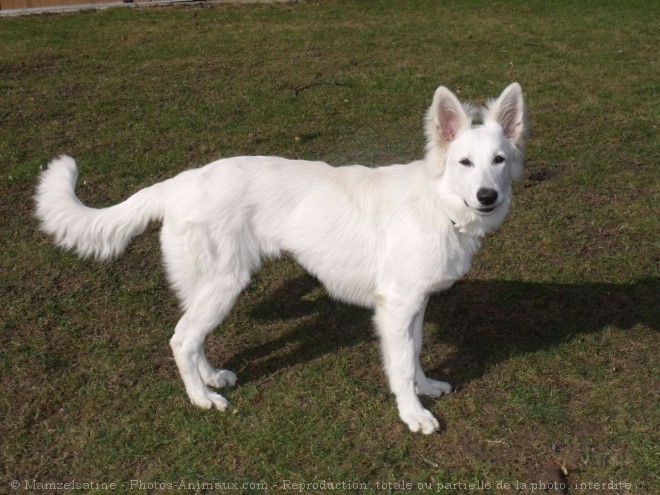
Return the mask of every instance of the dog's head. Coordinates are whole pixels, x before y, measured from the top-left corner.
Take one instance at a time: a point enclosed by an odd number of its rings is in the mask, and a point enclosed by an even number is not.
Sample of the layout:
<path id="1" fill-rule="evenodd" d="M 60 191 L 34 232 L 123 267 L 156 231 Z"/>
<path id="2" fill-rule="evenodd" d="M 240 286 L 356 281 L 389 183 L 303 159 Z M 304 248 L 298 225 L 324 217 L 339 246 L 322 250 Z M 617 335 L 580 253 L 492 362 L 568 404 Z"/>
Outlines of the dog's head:
<path id="1" fill-rule="evenodd" d="M 511 203 L 511 182 L 522 178 L 524 155 L 524 143 L 527 130 L 525 106 L 521 86 L 513 82 L 497 99 L 489 101 L 486 107 L 479 109 L 461 103 L 451 91 L 442 86 L 437 89 L 426 119 L 427 151 L 426 162 L 432 177 L 437 180 L 443 196 L 455 214 L 460 216 L 463 224 L 477 220 L 492 226 L 499 224 L 506 214 Z M 473 126 L 473 121 L 479 118 L 481 123 Z"/>

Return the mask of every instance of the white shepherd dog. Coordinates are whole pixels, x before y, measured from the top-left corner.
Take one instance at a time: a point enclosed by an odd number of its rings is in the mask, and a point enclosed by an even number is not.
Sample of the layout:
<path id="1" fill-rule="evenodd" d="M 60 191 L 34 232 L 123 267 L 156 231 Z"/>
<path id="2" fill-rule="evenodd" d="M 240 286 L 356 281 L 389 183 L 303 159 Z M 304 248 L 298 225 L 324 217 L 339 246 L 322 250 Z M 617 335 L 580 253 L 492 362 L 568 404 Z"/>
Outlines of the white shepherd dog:
<path id="1" fill-rule="evenodd" d="M 438 397 L 451 391 L 450 384 L 427 378 L 419 363 L 424 313 L 430 293 L 448 288 L 467 273 L 483 236 L 502 222 L 510 208 L 513 181 L 522 176 L 526 130 L 524 101 L 520 84 L 513 83 L 496 99 L 480 110 L 463 104 L 445 86 L 437 89 L 426 118 L 426 158 L 408 164 L 369 168 L 360 165 L 333 167 L 325 163 L 270 157 L 238 157 L 222 159 L 141 190 L 120 204 L 99 210 L 82 205 L 75 195 L 77 169 L 74 160 L 66 155 L 53 160 L 42 174 L 36 193 L 36 213 L 43 231 L 54 236 L 56 243 L 83 256 L 106 260 L 122 253 L 132 237 L 143 232 L 150 221 L 162 221 L 161 242 L 166 271 L 185 311 L 169 341 L 188 395 L 194 406 L 224 410 L 229 401 L 211 389 L 234 385 L 238 379 L 232 371 L 211 367 L 203 348 L 206 336 L 225 319 L 263 258 L 290 255 L 321 281 L 334 298 L 373 309 L 387 377 L 402 419 L 413 432 L 431 433 L 440 427 L 435 417 L 422 406 L 417 394 Z M 483 123 L 473 126 L 473 116 Z"/>

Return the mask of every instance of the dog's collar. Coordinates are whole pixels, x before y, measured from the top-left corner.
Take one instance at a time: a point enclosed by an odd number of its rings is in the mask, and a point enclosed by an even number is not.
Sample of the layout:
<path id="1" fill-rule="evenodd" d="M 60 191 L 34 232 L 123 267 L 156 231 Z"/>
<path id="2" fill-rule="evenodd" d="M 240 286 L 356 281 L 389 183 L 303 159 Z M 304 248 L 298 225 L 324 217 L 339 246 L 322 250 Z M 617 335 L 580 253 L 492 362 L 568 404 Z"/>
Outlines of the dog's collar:
<path id="1" fill-rule="evenodd" d="M 462 234 L 466 233 L 465 228 L 451 217 L 448 217 L 452 225 L 452 229 L 456 232 Z"/>

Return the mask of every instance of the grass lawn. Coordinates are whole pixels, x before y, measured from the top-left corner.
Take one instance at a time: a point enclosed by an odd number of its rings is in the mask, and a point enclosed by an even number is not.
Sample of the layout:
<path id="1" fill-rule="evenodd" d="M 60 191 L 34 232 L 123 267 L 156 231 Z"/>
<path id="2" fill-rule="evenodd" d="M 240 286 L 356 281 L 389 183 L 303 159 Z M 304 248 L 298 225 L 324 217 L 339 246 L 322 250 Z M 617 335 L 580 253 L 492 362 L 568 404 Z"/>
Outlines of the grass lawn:
<path id="1" fill-rule="evenodd" d="M 20 491 L 54 492 L 55 483 L 80 483 L 78 492 L 107 493 L 102 484 L 116 484 L 114 493 L 174 491 L 183 481 L 195 492 L 295 493 L 558 493 L 550 483 L 567 482 L 572 494 L 660 494 L 658 328 L 659 138 L 658 3 L 653 1 L 509 2 L 388 1 L 364 2 L 321 1 L 271 5 L 221 5 L 91 11 L 71 14 L 0 18 L 0 466 L 0 493 L 20 481 Z M 500 93 L 512 80 L 522 83 L 532 124 L 525 180 L 516 186 L 511 216 L 484 244 L 468 277 L 429 303 L 423 361 L 430 375 L 453 383 L 455 394 L 423 403 L 442 421 L 442 432 L 427 437 L 407 431 L 387 390 L 369 312 L 334 302 L 315 281 L 289 260 L 267 262 L 226 322 L 206 343 L 210 361 L 238 372 L 240 386 L 224 391 L 234 407 L 225 413 L 198 410 L 189 404 L 167 343 L 180 314 L 160 264 L 157 225 L 134 241 L 124 256 L 111 263 L 84 262 L 56 248 L 37 229 L 31 197 L 40 168 L 60 152 L 77 157 L 80 169 L 79 196 L 89 205 L 116 204 L 136 190 L 222 156 L 262 154 L 370 165 L 412 161 L 423 154 L 422 117 L 438 84 L 447 85 L 463 99 L 477 102 Z"/>

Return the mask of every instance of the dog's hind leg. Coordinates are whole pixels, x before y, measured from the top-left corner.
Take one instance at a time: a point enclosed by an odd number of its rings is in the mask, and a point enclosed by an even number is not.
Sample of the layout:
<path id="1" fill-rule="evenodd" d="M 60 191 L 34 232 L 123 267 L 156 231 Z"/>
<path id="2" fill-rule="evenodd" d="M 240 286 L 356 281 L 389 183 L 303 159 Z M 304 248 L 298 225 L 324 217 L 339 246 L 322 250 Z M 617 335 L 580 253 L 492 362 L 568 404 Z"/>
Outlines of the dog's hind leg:
<path id="1" fill-rule="evenodd" d="M 202 346 L 198 364 L 200 374 L 204 383 L 210 387 L 221 388 L 228 386 L 234 386 L 237 382 L 237 377 L 235 373 L 229 370 L 223 369 L 215 369 L 210 363 Z"/>
<path id="2" fill-rule="evenodd" d="M 411 331 L 414 339 L 416 360 L 415 365 L 415 380 L 416 390 L 418 394 L 433 397 L 438 397 L 450 393 L 452 389 L 451 385 L 446 382 L 438 381 L 427 378 L 421 365 L 420 358 L 422 347 L 424 314 L 428 298 L 427 296 L 420 310 L 415 316 L 412 323 L 412 327 Z"/>
<path id="3" fill-rule="evenodd" d="M 244 285 L 232 277 L 223 278 L 210 281 L 198 289 L 196 296 L 177 325 L 170 343 L 174 356 L 188 395 L 193 404 L 206 409 L 215 408 L 223 411 L 228 405 L 228 401 L 219 394 L 210 390 L 207 385 L 218 387 L 236 384 L 236 374 L 227 370 L 216 370 L 210 365 L 203 349 L 204 342 L 208 334 L 221 323 L 233 306 Z"/>
<path id="4" fill-rule="evenodd" d="M 161 233 L 161 239 L 164 258 L 171 284 L 177 291 L 185 311 L 177 325 L 170 344 L 188 395 L 192 403 L 203 408 L 225 409 L 228 403 L 224 397 L 210 390 L 207 386 L 218 387 L 236 384 L 236 375 L 229 370 L 214 369 L 209 362 L 203 348 L 206 337 L 223 321 L 234 305 L 243 288 L 249 283 L 251 270 L 255 264 L 244 252 L 242 256 L 236 250 L 233 238 L 218 239 L 215 243 L 203 229 L 192 225 L 178 225 L 174 228 L 165 224 Z"/>

